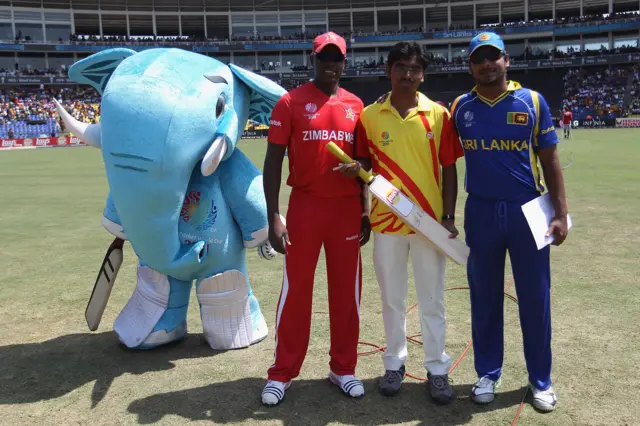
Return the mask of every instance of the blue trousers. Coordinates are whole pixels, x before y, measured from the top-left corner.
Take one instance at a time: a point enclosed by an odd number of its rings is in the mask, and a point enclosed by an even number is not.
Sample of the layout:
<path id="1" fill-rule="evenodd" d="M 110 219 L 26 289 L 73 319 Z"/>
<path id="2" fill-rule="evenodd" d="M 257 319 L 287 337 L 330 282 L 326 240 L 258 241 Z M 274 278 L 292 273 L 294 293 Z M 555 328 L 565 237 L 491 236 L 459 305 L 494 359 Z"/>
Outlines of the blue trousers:
<path id="1" fill-rule="evenodd" d="M 488 376 L 493 380 L 497 380 L 502 372 L 504 345 L 504 281 L 506 252 L 509 252 L 519 305 L 519 314 L 524 346 L 524 352 L 530 383 L 540 390 L 547 390 L 551 385 L 551 366 L 552 362 L 551 339 L 549 246 L 538 250 L 521 209 L 522 202 L 514 203 L 480 198 L 470 195 L 466 201 L 464 226 L 470 253 L 467 267 L 471 304 L 472 334 L 476 370 L 478 377 Z"/>

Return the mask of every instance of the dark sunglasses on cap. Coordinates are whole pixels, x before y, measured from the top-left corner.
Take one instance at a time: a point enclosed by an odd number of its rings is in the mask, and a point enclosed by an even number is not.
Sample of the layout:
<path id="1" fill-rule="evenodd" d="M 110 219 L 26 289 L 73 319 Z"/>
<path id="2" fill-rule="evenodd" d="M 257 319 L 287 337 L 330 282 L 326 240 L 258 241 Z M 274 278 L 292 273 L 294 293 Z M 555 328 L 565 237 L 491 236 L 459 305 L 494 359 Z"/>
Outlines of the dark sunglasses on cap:
<path id="1" fill-rule="evenodd" d="M 343 62 L 345 58 L 340 52 L 330 51 L 322 51 L 318 53 L 317 52 L 316 56 L 318 60 L 325 62 Z"/>
<path id="2" fill-rule="evenodd" d="M 493 48 L 487 48 L 483 49 L 478 49 L 471 55 L 470 59 L 473 64 L 477 65 L 482 64 L 486 59 L 492 62 L 499 60 L 503 56 L 503 52 L 497 49 Z"/>

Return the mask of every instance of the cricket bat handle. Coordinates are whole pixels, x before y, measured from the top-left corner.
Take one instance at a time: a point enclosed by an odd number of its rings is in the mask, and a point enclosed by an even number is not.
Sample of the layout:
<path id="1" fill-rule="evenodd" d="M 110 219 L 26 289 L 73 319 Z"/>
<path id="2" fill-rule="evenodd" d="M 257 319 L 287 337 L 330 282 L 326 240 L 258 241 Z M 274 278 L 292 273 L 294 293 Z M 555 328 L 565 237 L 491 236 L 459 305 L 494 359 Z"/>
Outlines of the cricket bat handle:
<path id="1" fill-rule="evenodd" d="M 325 147 L 335 156 L 344 163 L 351 163 L 355 161 L 345 153 L 341 148 L 337 146 L 334 142 L 330 141 Z M 365 183 L 369 183 L 373 179 L 373 175 L 362 168 L 359 169 L 358 175 Z"/>

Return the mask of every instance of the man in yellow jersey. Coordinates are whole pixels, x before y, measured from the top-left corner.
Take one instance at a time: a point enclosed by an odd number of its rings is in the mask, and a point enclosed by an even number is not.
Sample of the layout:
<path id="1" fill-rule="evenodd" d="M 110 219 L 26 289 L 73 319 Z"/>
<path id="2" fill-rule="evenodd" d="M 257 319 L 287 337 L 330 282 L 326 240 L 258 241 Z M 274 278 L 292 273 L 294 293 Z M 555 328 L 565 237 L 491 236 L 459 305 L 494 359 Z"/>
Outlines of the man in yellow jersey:
<path id="1" fill-rule="evenodd" d="M 393 47 L 388 56 L 387 74 L 392 84 L 392 94 L 382 103 L 374 103 L 363 110 L 356 131 L 356 165 L 343 165 L 341 171 L 354 177 L 360 166 L 386 178 L 427 213 L 440 222 L 451 232 L 450 238 L 455 238 L 458 232 L 454 224 L 454 215 L 457 192 L 457 175 L 455 161 L 464 155 L 448 110 L 416 90 L 424 79 L 427 62 L 424 50 L 418 43 L 400 42 Z M 452 400 L 452 390 L 448 380 L 450 358 L 445 351 L 445 338 L 446 324 L 444 302 L 445 257 L 422 237 L 417 235 L 383 204 L 374 199 L 371 208 L 371 222 L 374 233 L 374 266 L 381 293 L 387 347 L 383 358 L 385 373 L 380 382 L 381 394 L 388 396 L 395 395 L 399 390 L 405 374 L 404 364 L 407 356 L 406 325 L 406 299 L 408 291 L 408 261 L 411 254 L 421 318 L 421 326 L 424 344 L 424 365 L 428 373 L 430 394 L 435 403 L 446 404 Z"/>

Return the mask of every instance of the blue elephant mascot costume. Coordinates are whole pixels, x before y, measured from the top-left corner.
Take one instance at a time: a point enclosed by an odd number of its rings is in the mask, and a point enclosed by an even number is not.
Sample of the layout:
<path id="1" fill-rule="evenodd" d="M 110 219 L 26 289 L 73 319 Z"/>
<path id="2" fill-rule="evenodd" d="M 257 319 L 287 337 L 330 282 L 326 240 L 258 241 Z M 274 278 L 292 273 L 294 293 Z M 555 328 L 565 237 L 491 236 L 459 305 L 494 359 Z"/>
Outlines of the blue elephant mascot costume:
<path id="1" fill-rule="evenodd" d="M 244 348 L 265 338 L 268 330 L 258 302 L 249 284 L 246 266 L 246 249 L 256 249 L 263 258 L 276 256 L 268 241 L 268 225 L 261 173 L 236 146 L 248 120 L 268 125 L 273 106 L 286 91 L 274 82 L 233 65 L 228 66 L 213 58 L 179 49 L 160 49 L 137 51 L 126 49 L 108 49 L 75 63 L 69 70 L 69 77 L 78 83 L 91 85 L 102 94 L 100 123 L 89 125 L 76 121 L 57 102 L 57 108 L 68 128 L 84 142 L 101 150 L 110 191 L 103 214 L 103 226 L 119 240 L 128 240 L 138 258 L 136 289 L 114 323 L 114 329 L 122 343 L 131 348 L 148 349 L 182 339 L 187 333 L 186 319 L 190 293 L 194 280 L 205 339 L 212 348 L 218 350 Z M 106 277 L 115 272 L 111 266 L 102 270 Z"/>

